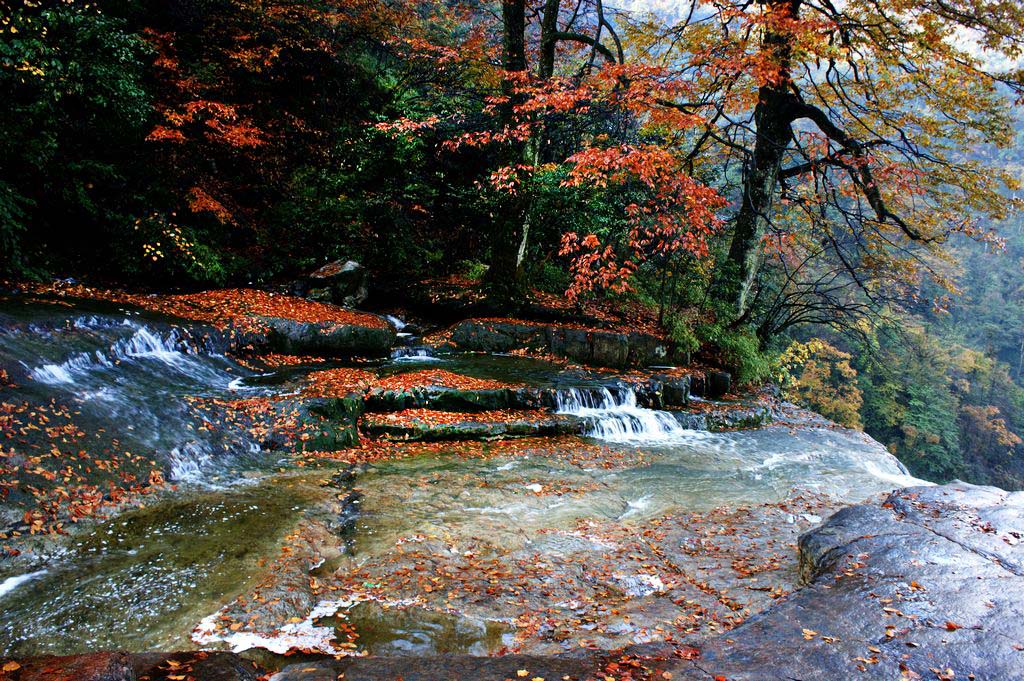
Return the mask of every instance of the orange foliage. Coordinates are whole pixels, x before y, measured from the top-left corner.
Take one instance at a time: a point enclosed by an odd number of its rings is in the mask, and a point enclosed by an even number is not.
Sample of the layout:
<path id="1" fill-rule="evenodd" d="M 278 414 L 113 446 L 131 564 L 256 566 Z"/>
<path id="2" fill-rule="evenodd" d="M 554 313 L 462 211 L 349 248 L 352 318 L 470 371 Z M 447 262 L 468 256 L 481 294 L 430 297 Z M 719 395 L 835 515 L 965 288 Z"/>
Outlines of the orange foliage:
<path id="1" fill-rule="evenodd" d="M 117 290 L 94 288 L 79 284 L 58 281 L 46 284 L 19 284 L 23 291 L 39 294 L 50 294 L 62 297 L 93 299 L 134 305 L 152 311 L 187 319 L 210 323 L 222 329 L 234 322 L 250 326 L 254 317 L 267 317 L 282 318 L 298 322 L 361 326 L 373 328 L 388 328 L 388 321 L 375 315 L 350 310 L 329 304 L 253 289 L 225 289 L 204 291 L 190 294 L 158 295 L 133 294 Z"/>
<path id="2" fill-rule="evenodd" d="M 221 223 L 230 223 L 234 222 L 232 214 L 226 209 L 222 203 L 215 199 L 201 187 L 195 186 L 190 189 L 187 196 L 188 206 L 195 213 L 207 212 L 213 214 Z"/>
<path id="3" fill-rule="evenodd" d="M 522 384 L 514 384 L 493 380 L 475 378 L 443 370 L 432 369 L 404 373 L 393 375 L 377 382 L 375 387 L 384 390 L 391 390 L 400 391 L 420 387 L 443 387 L 464 390 L 493 390 L 514 387 Z"/>
<path id="4" fill-rule="evenodd" d="M 647 200 L 627 206 L 629 230 L 624 248 L 602 243 L 596 235 L 590 234 L 581 238 L 574 231 L 564 234 L 559 255 L 572 256 L 571 269 L 574 278 L 566 294 L 570 301 L 583 295 L 605 289 L 621 292 L 628 290 L 630 277 L 645 260 L 657 255 L 663 256 L 682 252 L 701 259 L 709 255 L 709 238 L 720 230 L 722 222 L 715 212 L 726 204 L 725 199 L 715 190 L 697 181 L 681 169 L 675 155 L 661 147 L 621 145 L 617 147 L 585 149 L 566 160 L 573 166 L 564 187 L 592 186 L 601 187 L 633 181 L 646 186 L 650 194 Z"/>
<path id="5" fill-rule="evenodd" d="M 320 397 L 339 397 L 347 395 L 353 392 L 364 390 L 374 382 L 375 374 L 364 370 L 353 368 L 333 368 L 314 372 L 308 375 L 309 384 L 303 391 L 304 395 Z"/>

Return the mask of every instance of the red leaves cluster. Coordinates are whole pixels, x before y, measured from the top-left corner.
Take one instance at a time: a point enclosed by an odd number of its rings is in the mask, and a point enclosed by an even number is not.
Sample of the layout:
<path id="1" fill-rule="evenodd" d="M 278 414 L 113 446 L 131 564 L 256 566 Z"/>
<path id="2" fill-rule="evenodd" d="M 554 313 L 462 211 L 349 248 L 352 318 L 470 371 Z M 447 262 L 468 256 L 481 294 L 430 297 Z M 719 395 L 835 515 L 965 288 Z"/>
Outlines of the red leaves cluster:
<path id="1" fill-rule="evenodd" d="M 25 529 L 0 532 L 0 540 L 7 540 L 23 534 L 63 534 L 65 524 L 97 516 L 153 491 L 164 484 L 163 477 L 155 462 L 143 455 L 107 448 L 100 452 L 91 451 L 86 439 L 87 434 L 76 422 L 78 413 L 67 406 L 55 403 L 35 404 L 25 401 L 0 401 L 0 501 L 20 510 Z"/>
<path id="2" fill-rule="evenodd" d="M 439 426 L 469 423 L 493 423 L 538 422 L 552 419 L 552 415 L 548 412 L 540 410 L 493 410 L 469 413 L 440 411 L 428 409 L 407 409 L 402 411 L 379 415 L 374 415 L 374 419 L 389 425 L 434 427 Z"/>
<path id="3" fill-rule="evenodd" d="M 288 366 L 293 366 L 317 364 L 325 362 L 326 358 L 320 356 L 302 355 L 295 355 L 275 353 L 269 353 L 249 358 L 244 364 L 252 368 L 253 362 L 257 362 L 264 367 L 269 368 L 278 368 Z"/>
<path id="4" fill-rule="evenodd" d="M 620 292 L 628 289 L 630 277 L 645 260 L 657 255 L 663 256 L 681 252 L 698 259 L 708 257 L 710 239 L 723 225 L 716 212 L 727 204 L 725 199 L 713 189 L 699 182 L 685 172 L 674 155 L 662 147 L 622 145 L 603 149 L 589 148 L 567 159 L 573 166 L 565 186 L 598 186 L 636 182 L 647 188 L 648 199 L 627 207 L 629 230 L 625 244 L 602 244 L 596 234 L 589 234 L 581 239 L 574 231 L 563 235 L 560 255 L 572 257 L 571 266 L 573 281 L 567 293 L 570 300 L 603 289 Z"/>
<path id="5" fill-rule="evenodd" d="M 363 391 L 375 382 L 375 374 L 361 369 L 353 368 L 333 368 L 311 373 L 307 378 L 308 384 L 303 391 L 304 395 L 319 397 L 341 397 L 351 393 Z"/>
<path id="6" fill-rule="evenodd" d="M 191 124 L 200 125 L 207 139 L 238 149 L 258 147 L 265 143 L 265 133 L 246 117 L 240 114 L 235 106 L 221 102 L 201 99 L 188 102 L 180 110 L 168 110 L 163 113 L 167 125 L 157 125 L 147 138 L 152 141 L 163 141 L 182 142 L 188 139 L 186 132 Z"/>
<path id="7" fill-rule="evenodd" d="M 383 390 L 404 391 L 420 387 L 440 387 L 464 390 L 494 390 L 515 387 L 522 384 L 515 384 L 493 380 L 476 378 L 439 369 L 423 370 L 396 374 L 377 381 L 374 387 Z"/>
<path id="8" fill-rule="evenodd" d="M 342 397 L 355 393 L 365 393 L 368 389 L 387 391 L 407 391 L 419 388 L 439 387 L 473 391 L 480 390 L 494 390 L 515 387 L 517 385 L 498 381 L 471 377 L 443 370 L 423 370 L 396 374 L 380 379 L 372 372 L 357 368 L 338 367 L 312 372 L 307 376 L 303 394 L 312 397 Z"/>
<path id="9" fill-rule="evenodd" d="M 234 222 L 233 214 L 219 201 L 212 197 L 206 190 L 199 186 L 195 186 L 190 189 L 187 195 L 188 206 L 193 213 L 209 213 L 213 215 L 223 224 L 229 224 Z"/>
<path id="10" fill-rule="evenodd" d="M 64 297 L 103 300 L 133 305 L 155 312 L 192 320 L 210 323 L 222 328 L 234 322 L 243 323 L 255 317 L 283 318 L 298 322 L 364 326 L 371 328 L 388 328 L 387 321 L 375 315 L 355 311 L 328 304 L 255 289 L 221 289 L 174 295 L 152 295 L 136 294 L 110 289 L 93 288 L 80 284 L 57 281 L 45 284 L 20 284 L 22 290 L 38 294 L 50 294 Z"/>

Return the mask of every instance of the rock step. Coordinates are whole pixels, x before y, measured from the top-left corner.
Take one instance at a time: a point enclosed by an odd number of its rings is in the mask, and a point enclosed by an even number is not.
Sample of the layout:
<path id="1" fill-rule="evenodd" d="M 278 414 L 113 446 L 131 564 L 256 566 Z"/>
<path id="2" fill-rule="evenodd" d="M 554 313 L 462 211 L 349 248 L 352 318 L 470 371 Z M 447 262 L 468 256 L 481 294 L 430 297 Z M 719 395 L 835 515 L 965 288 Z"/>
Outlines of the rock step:
<path id="1" fill-rule="evenodd" d="M 361 431 L 368 436 L 404 440 L 476 440 L 583 433 L 583 421 L 573 416 L 553 413 L 555 393 L 541 389 L 474 391 L 439 388 L 426 388 L 394 393 L 352 393 L 343 397 L 296 396 L 267 400 L 244 400 L 227 405 L 226 417 L 236 425 L 247 429 L 265 449 L 296 453 L 303 451 L 341 451 L 358 445 Z M 760 427 L 772 422 L 772 411 L 767 405 L 745 402 L 732 403 L 695 401 L 688 407 L 673 408 L 669 411 L 684 427 L 695 430 L 719 431 Z"/>
<path id="2" fill-rule="evenodd" d="M 436 385 L 425 385 L 399 389 L 370 389 L 365 398 L 367 412 L 390 412 L 411 409 L 426 409 L 457 412 L 470 412 L 509 409 L 555 409 L 558 403 L 558 394 L 567 390 L 554 387 L 513 386 L 502 388 L 468 389 Z M 690 399 L 691 378 L 687 376 L 679 377 L 655 376 L 647 380 L 609 382 L 605 385 L 583 386 L 581 390 L 608 388 L 613 390 L 632 389 L 636 395 L 639 406 L 655 409 L 662 409 L 688 406 Z"/>
<path id="3" fill-rule="evenodd" d="M 672 413 L 684 427 L 694 430 L 701 430 L 714 432 L 732 430 L 758 428 L 770 424 L 773 420 L 773 414 L 770 406 L 748 402 L 702 402 L 694 402 L 688 410 L 676 410 Z"/>
<path id="4" fill-rule="evenodd" d="M 577 418 L 538 410 L 517 410 L 487 411 L 470 414 L 423 409 L 409 409 L 385 414 L 367 414 L 363 419 L 362 428 L 368 435 L 389 439 L 417 441 L 466 440 L 501 439 L 534 436 L 545 436 L 580 433 L 580 424 Z"/>
<path id="5" fill-rule="evenodd" d="M 312 659 L 287 665 L 274 674 L 233 653 L 194 651 L 175 653 L 140 653 L 106 652 L 72 656 L 23 659 L 12 672 L 0 672 L 0 680 L 9 681 L 173 681 L 180 679 L 207 681 L 333 681 L 344 678 L 348 681 L 437 681 L 445 679 L 472 679 L 482 681 L 497 681 L 521 678 L 518 670 L 527 670 L 530 678 L 561 679 L 565 678 L 580 679 L 589 678 L 600 670 L 607 655 L 590 651 L 561 656 L 513 655 L 494 657 L 456 655 L 374 658 Z"/>
<path id="6" fill-rule="evenodd" d="M 450 343 L 458 349 L 491 352 L 509 352 L 515 350 L 527 350 L 564 357 L 589 365 L 619 368 L 646 366 L 669 363 L 686 364 L 689 358 L 686 353 L 678 351 L 670 341 L 650 334 L 634 332 L 624 332 L 496 318 L 467 319 L 453 326 L 449 335 Z"/>

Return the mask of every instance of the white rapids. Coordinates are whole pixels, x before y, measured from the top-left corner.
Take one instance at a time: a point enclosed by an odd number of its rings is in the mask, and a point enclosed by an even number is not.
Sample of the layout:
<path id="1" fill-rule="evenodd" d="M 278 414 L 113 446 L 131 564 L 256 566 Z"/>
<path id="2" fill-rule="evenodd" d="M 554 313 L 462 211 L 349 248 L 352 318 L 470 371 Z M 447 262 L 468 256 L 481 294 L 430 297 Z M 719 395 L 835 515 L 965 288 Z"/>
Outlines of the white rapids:
<path id="1" fill-rule="evenodd" d="M 586 436 L 616 443 L 669 444 L 700 437 L 706 437 L 707 433 L 686 428 L 669 412 L 639 407 L 634 389 L 628 387 L 600 388 L 569 388 L 556 391 L 555 396 L 557 413 L 578 416 L 586 422 Z"/>

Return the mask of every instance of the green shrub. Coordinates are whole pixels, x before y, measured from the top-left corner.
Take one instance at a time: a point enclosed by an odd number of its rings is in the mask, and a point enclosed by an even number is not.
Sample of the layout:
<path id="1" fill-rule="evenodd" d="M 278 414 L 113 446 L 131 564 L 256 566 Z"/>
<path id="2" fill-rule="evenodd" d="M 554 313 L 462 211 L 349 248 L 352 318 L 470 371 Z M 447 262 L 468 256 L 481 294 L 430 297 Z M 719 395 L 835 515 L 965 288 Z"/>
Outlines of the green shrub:
<path id="1" fill-rule="evenodd" d="M 730 370 L 739 384 L 756 383 L 770 376 L 772 369 L 772 363 L 769 354 L 763 351 L 756 335 L 749 328 L 730 329 L 718 324 L 702 324 L 697 329 L 697 337 L 717 349 L 721 355 L 723 362 Z"/>

